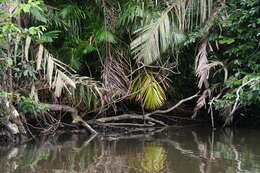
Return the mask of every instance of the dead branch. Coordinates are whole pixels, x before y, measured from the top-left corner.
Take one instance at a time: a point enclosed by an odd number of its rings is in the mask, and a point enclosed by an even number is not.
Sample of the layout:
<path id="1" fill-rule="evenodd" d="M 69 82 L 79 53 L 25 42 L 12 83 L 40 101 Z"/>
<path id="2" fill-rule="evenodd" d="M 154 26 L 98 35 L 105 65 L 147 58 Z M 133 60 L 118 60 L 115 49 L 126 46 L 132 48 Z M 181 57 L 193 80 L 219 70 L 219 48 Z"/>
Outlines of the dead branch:
<path id="1" fill-rule="evenodd" d="M 178 107 L 185 102 L 186 102 L 195 98 L 199 96 L 199 93 L 196 93 L 196 94 L 187 98 L 180 100 L 177 104 L 170 108 L 165 110 L 157 110 L 143 115 L 137 114 L 126 114 L 115 116 L 100 118 L 95 120 L 91 120 L 87 122 L 92 124 L 99 123 L 105 123 L 113 121 L 117 121 L 133 119 L 142 120 L 146 120 L 152 123 L 158 124 L 163 126 L 167 126 L 168 125 L 161 121 L 151 117 L 153 115 L 157 114 L 161 114 L 168 113 L 172 111 Z M 128 125 L 130 124 L 128 123 L 127 123 Z M 145 125 L 142 126 L 145 127 Z"/>
<path id="2" fill-rule="evenodd" d="M 66 105 L 52 104 L 47 104 L 41 103 L 47 106 L 49 110 L 55 111 L 59 111 L 70 112 L 73 119 L 72 123 L 77 123 L 79 122 L 89 130 L 91 134 L 97 134 L 97 131 L 96 131 L 85 121 L 78 115 L 78 111 L 77 109 Z"/>
<path id="3" fill-rule="evenodd" d="M 199 96 L 199 92 L 194 95 L 187 98 L 181 100 L 176 104 L 170 108 L 169 108 L 165 110 L 157 110 L 153 112 L 145 114 L 145 116 L 150 116 L 156 114 L 161 114 L 168 113 L 179 107 L 180 105 L 197 97 Z"/>
<path id="4" fill-rule="evenodd" d="M 129 119 L 132 120 L 130 119 L 134 120 L 132 119 L 141 120 L 147 120 L 151 122 L 153 122 L 164 126 L 168 126 L 166 124 L 161 121 L 157 120 L 155 120 L 155 119 L 148 116 L 144 116 L 139 114 L 124 114 L 122 115 L 109 117 L 101 118 L 95 120 L 91 120 L 87 122 L 89 123 L 93 123 L 91 124 L 100 123 L 104 123 L 112 121 L 129 120 Z"/>
<path id="5" fill-rule="evenodd" d="M 140 127 L 150 127 L 154 125 L 154 123 L 145 124 L 131 123 L 107 123 L 104 125 L 109 126 L 125 126 Z"/>
<path id="6" fill-rule="evenodd" d="M 256 78 L 252 78 L 252 79 L 246 82 L 239 87 L 236 92 L 236 99 L 231 112 L 229 113 L 228 118 L 227 118 L 225 123 L 224 126 L 228 124 L 229 122 L 233 120 L 233 116 L 236 110 L 239 108 L 240 104 L 240 92 L 244 86 L 245 87 L 246 85 L 250 85 L 249 84 L 256 81 L 257 82 L 260 80 Z"/>

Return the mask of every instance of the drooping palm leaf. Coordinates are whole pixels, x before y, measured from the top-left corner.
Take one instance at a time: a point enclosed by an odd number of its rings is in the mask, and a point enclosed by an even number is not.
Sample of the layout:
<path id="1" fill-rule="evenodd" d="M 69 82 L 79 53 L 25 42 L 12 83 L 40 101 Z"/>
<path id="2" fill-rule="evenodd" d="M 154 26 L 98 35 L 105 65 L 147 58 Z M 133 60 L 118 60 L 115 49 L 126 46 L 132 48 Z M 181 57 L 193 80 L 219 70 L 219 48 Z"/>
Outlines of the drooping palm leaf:
<path id="1" fill-rule="evenodd" d="M 128 91 L 130 82 L 125 72 L 126 67 L 125 67 L 123 62 L 120 63 L 119 61 L 114 58 L 107 58 L 106 62 L 105 62 L 103 71 L 102 72 L 102 77 L 105 87 L 109 88 L 120 94 L 126 95 Z"/>
<path id="2" fill-rule="evenodd" d="M 25 46 L 25 58 L 27 62 L 28 60 L 29 53 L 29 49 L 31 42 L 31 37 L 29 36 L 26 37 Z"/>
<path id="3" fill-rule="evenodd" d="M 150 64 L 159 58 L 161 54 L 161 52 L 165 51 L 169 46 L 171 43 L 173 47 L 173 45 L 179 42 L 183 39 L 183 36 L 173 24 L 170 15 L 171 15 L 170 11 L 174 7 L 172 6 L 168 8 L 161 14 L 162 13 L 157 13 L 156 16 L 151 19 L 151 23 L 135 31 L 136 36 L 137 35 L 136 39 L 132 41 L 130 46 L 131 46 L 132 53 L 134 53 L 136 58 L 140 56 L 143 60 L 145 64 Z"/>
<path id="4" fill-rule="evenodd" d="M 198 25 L 202 25 L 205 21 L 211 14 L 213 6 L 212 4 L 213 0 L 181 0 L 177 1 L 163 1 L 163 3 L 159 3 L 167 6 L 167 8 L 161 12 L 153 13 L 149 14 L 145 20 L 144 18 L 144 26 L 134 32 L 137 36 L 131 43 L 131 49 L 136 58 L 141 58 L 145 64 L 150 64 L 159 58 L 162 53 L 170 46 L 173 47 L 177 45 L 182 42 L 185 38 L 183 32 L 191 29 Z"/>
<path id="5" fill-rule="evenodd" d="M 131 98 L 142 103 L 145 109 L 154 109 L 158 108 L 163 105 L 164 101 L 165 101 L 166 97 L 164 90 L 161 85 L 157 80 L 155 77 L 157 75 L 153 72 L 151 72 L 145 71 L 136 77 L 133 82 L 131 88 Z"/>
<path id="6" fill-rule="evenodd" d="M 196 57 L 195 61 L 195 65 L 196 75 L 198 76 L 199 80 L 198 87 L 201 88 L 202 88 L 203 84 L 205 85 L 205 88 L 208 88 L 208 74 L 209 72 L 207 68 L 208 61 L 207 52 L 208 41 L 209 40 L 205 39 L 201 42 L 203 43 L 200 45 L 199 51 Z"/>
<path id="7" fill-rule="evenodd" d="M 82 9 L 76 5 L 72 4 L 65 6 L 59 13 L 60 15 L 64 20 L 68 26 L 68 29 L 73 33 L 78 36 L 80 35 L 82 29 L 81 26 L 81 21 L 86 18 L 86 13 L 88 12 Z"/>
<path id="8" fill-rule="evenodd" d="M 47 49 L 46 50 L 42 44 L 40 44 L 38 50 L 36 58 L 37 65 L 36 63 L 36 68 L 38 71 L 42 69 L 40 68 L 43 67 L 44 75 L 46 75 L 48 83 L 50 88 L 54 88 L 55 90 L 55 94 L 58 98 L 60 96 L 63 88 L 67 86 L 67 85 L 73 87 L 71 88 L 76 88 L 76 84 L 73 78 L 73 75 L 68 71 L 70 70 L 74 70 L 68 67 L 68 66 L 57 59 L 54 58 L 52 54 L 49 53 Z"/>

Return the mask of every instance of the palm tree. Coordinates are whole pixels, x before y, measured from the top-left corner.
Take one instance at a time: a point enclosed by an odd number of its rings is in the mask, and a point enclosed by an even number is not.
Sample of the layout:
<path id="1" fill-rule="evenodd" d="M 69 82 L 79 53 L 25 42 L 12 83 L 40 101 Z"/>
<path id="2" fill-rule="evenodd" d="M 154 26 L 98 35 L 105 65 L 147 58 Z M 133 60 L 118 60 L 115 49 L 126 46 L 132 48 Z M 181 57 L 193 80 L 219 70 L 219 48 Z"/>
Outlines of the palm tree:
<path id="1" fill-rule="evenodd" d="M 160 83 L 149 71 L 155 68 L 148 68 L 152 65 L 161 71 L 165 71 L 164 65 L 165 59 L 165 55 L 170 56 L 173 54 L 178 54 L 178 49 L 182 47 L 187 35 L 197 28 L 207 28 L 208 26 L 207 21 L 211 18 L 214 13 L 214 5 L 216 5 L 216 1 L 212 0 L 201 0 L 197 1 L 193 0 L 163 0 L 165 1 L 149 0 L 144 1 L 136 0 L 132 0 L 122 5 L 123 9 L 119 16 L 118 23 L 124 28 L 129 27 L 128 31 L 130 35 L 130 47 L 132 55 L 136 61 L 138 68 L 142 71 L 147 71 L 149 72 L 140 72 L 141 74 L 133 76 L 134 78 L 132 85 L 132 91 L 134 91 L 133 98 L 140 100 L 144 107 L 149 108 L 158 108 L 164 103 L 165 97 L 164 91 L 156 87 L 158 89 L 154 89 L 155 83 Z M 145 91 L 135 91 L 138 85 L 139 89 L 143 87 Z M 150 74 L 145 77 L 141 77 L 143 73 Z M 148 77 L 150 81 L 155 81 L 153 82 L 146 82 Z M 199 59 L 200 62 L 205 59 Z M 153 91 L 149 88 L 154 88 Z"/>

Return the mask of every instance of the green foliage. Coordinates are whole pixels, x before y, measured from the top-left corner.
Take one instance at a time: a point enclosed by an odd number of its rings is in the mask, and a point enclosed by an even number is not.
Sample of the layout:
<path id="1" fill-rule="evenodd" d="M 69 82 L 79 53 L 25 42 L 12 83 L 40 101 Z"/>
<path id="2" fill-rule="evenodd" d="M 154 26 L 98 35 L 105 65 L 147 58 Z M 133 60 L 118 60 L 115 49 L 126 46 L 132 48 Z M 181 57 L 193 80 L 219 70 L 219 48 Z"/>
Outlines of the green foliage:
<path id="1" fill-rule="evenodd" d="M 141 23 L 148 13 L 147 9 L 144 8 L 144 2 L 140 2 L 134 1 L 131 0 L 122 5 L 122 9 L 123 8 L 118 17 L 117 23 L 118 27 L 125 27 L 130 28 L 131 31 L 137 30 Z"/>
<path id="2" fill-rule="evenodd" d="M 7 81 L 9 75 L 13 77 L 9 81 L 15 89 L 20 89 L 20 85 L 26 85 L 26 93 L 30 92 L 33 81 L 47 79 L 49 89 L 54 87 L 56 96 L 61 96 L 64 89 L 72 93 L 72 100 L 61 98 L 61 102 L 73 105 L 78 105 L 96 109 L 100 105 L 104 105 L 104 100 L 114 102 L 115 92 L 111 94 L 100 83 L 94 82 L 89 78 L 81 81 L 73 69 L 84 75 L 90 75 L 94 78 L 101 79 L 100 74 L 108 70 L 111 74 L 122 74 L 115 68 L 106 67 L 107 58 L 122 60 L 120 63 L 125 63 L 127 68 L 125 76 L 130 79 L 134 78 L 131 82 L 131 87 L 125 87 L 125 95 L 130 89 L 131 98 L 141 103 L 145 109 L 156 109 L 163 105 L 166 98 L 164 78 L 160 77 L 164 72 L 165 67 L 157 73 L 146 70 L 165 63 L 167 67 L 171 66 L 170 71 L 178 72 L 182 71 L 184 75 L 177 79 L 173 80 L 175 83 L 172 95 L 183 97 L 198 89 L 193 87 L 194 80 L 193 61 L 191 57 L 197 46 L 198 41 L 206 37 L 203 51 L 199 51 L 204 63 L 199 66 L 198 57 L 196 63 L 197 75 L 204 79 L 200 81 L 200 90 L 204 87 L 204 81 L 209 82 L 209 87 L 216 92 L 223 91 L 219 97 L 213 98 L 210 104 L 221 109 L 234 106 L 239 95 L 239 102 L 242 106 L 259 105 L 259 73 L 260 69 L 259 60 L 259 26 L 260 22 L 259 13 L 259 2 L 255 0 L 228 1 L 222 10 L 221 17 L 217 21 L 213 21 L 209 34 L 205 35 L 208 25 L 207 21 L 213 17 L 212 9 L 219 5 L 212 0 L 185 0 L 177 1 L 165 0 L 161 1 L 145 0 L 115 1 L 117 0 L 99 1 L 66 0 L 61 2 L 51 0 L 47 1 L 38 0 L 18 1 L 12 1 L 2 0 L 1 2 L 9 2 L 0 7 L 0 53 L 1 77 Z M 38 114 L 40 111 L 36 102 L 23 98 L 19 107 L 26 114 Z M 212 69 L 217 66 L 221 66 L 225 71 L 225 76 L 221 73 L 212 73 Z M 108 83 L 119 82 L 116 77 L 110 76 L 110 81 L 103 81 L 109 89 Z M 229 76 L 228 80 L 223 84 L 223 78 Z M 178 70 L 178 66 L 185 69 Z M 128 62 L 121 59 L 129 59 Z M 153 64 L 151 68 L 146 66 Z M 198 75 L 203 72 L 203 76 Z"/>
<path id="3" fill-rule="evenodd" d="M 13 95 L 11 93 L 3 92 L 5 91 L 0 91 L 0 97 L 11 97 Z"/>
<path id="4" fill-rule="evenodd" d="M 43 9 L 39 6 L 41 5 L 43 1 L 41 0 L 28 0 L 28 2 L 24 3 L 19 3 L 16 9 L 12 14 L 14 16 L 15 16 L 23 12 L 26 13 L 30 13 L 32 9 L 33 8 L 37 9 L 39 11 L 43 11 Z M 32 14 L 34 14 L 33 12 Z"/>
<path id="5" fill-rule="evenodd" d="M 162 79 L 160 84 L 158 81 L 163 78 L 160 78 L 156 73 L 148 71 L 144 71 L 144 72 L 137 76 L 133 81 L 131 88 L 131 99 L 135 99 L 137 101 L 141 102 L 144 108 L 149 109 L 154 109 L 158 108 L 162 106 L 166 98 L 166 96 L 164 91 L 165 90 L 161 87 L 164 86 L 164 82 Z"/>
<path id="6" fill-rule="evenodd" d="M 39 36 L 39 38 L 37 40 L 38 43 L 50 43 L 54 42 L 54 40 L 58 38 L 58 36 L 61 31 L 57 30 L 53 30 L 53 31 L 44 32 L 43 34 Z"/>
<path id="7" fill-rule="evenodd" d="M 175 26 L 174 28 L 174 23 L 172 23 L 171 18 L 169 13 L 170 9 L 166 9 L 163 13 L 158 13 L 151 22 L 151 23 L 139 29 L 134 32 L 137 36 L 135 40 L 132 41 L 130 46 L 132 51 L 135 55 L 135 58 L 139 57 L 143 57 L 142 58 L 145 64 L 150 64 L 159 59 L 162 52 L 166 51 L 166 50 L 170 45 L 173 47 L 183 41 L 184 37 L 184 36 Z"/>
<path id="8" fill-rule="evenodd" d="M 28 62 L 24 61 L 22 61 L 17 64 L 17 65 L 14 69 L 14 76 L 16 79 L 20 84 L 24 84 L 30 82 L 32 82 L 37 79 L 37 71 L 35 69 L 35 62 L 33 61 Z"/>
<path id="9" fill-rule="evenodd" d="M 218 41 L 221 45 L 220 50 L 216 52 L 216 56 L 226 61 L 229 70 L 230 76 L 223 86 L 226 90 L 225 94 L 220 98 L 213 98 L 212 103 L 219 109 L 223 109 L 231 106 L 235 104 L 237 98 L 241 106 L 258 106 L 260 102 L 260 84 L 259 86 L 260 72 L 259 30 L 258 26 L 260 17 L 259 14 L 260 6 L 259 1 L 250 0 L 248 1 L 231 1 L 227 4 L 228 6 L 224 10 L 228 12 L 229 15 L 227 19 L 223 21 L 219 21 L 224 32 L 220 35 Z"/>
<path id="10" fill-rule="evenodd" d="M 115 36 L 111 33 L 107 31 L 102 30 L 98 30 L 95 35 L 95 38 L 98 43 L 101 42 L 105 41 L 108 42 L 112 43 L 116 43 L 116 41 Z"/>
<path id="11" fill-rule="evenodd" d="M 21 112 L 25 115 L 30 116 L 35 116 L 39 115 L 48 110 L 48 109 L 47 105 L 40 104 L 35 101 L 32 99 L 28 97 L 22 96 L 20 98 L 21 100 L 17 103 L 18 109 Z"/>
<path id="12" fill-rule="evenodd" d="M 241 79 L 238 77 L 231 77 L 227 80 L 225 84 L 228 90 L 229 88 L 230 92 L 228 92 L 220 99 L 215 99 L 215 97 L 212 101 L 214 105 L 215 105 L 217 109 L 223 109 L 227 107 L 232 106 L 235 102 L 237 97 L 239 96 L 239 101 L 243 106 L 247 106 L 254 105 L 258 107 L 259 107 L 258 103 L 260 103 L 260 76 L 258 75 L 246 75 Z"/>
<path id="13" fill-rule="evenodd" d="M 78 37 L 82 34 L 82 22 L 86 22 L 85 20 L 87 16 L 88 11 L 85 9 L 83 8 L 86 6 L 79 6 L 75 3 L 66 4 L 66 1 L 65 4 L 61 4 L 60 7 L 62 8 L 59 13 L 59 16 L 65 24 L 66 28 L 70 31 L 69 34 L 72 34 Z"/>

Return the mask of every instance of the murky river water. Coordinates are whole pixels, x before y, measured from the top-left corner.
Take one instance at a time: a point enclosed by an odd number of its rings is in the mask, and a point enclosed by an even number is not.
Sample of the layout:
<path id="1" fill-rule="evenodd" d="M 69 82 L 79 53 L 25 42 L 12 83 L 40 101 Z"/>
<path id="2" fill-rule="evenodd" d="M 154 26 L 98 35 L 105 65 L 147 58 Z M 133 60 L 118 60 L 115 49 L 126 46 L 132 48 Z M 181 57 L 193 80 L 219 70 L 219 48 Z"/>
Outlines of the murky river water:
<path id="1" fill-rule="evenodd" d="M 48 140 L 43 139 L 35 144 L 28 144 L 17 147 L 0 147 L 0 173 L 28 173 L 32 172 L 43 173 L 136 173 L 256 173 L 260 172 L 260 137 L 259 130 L 246 129 L 234 130 L 229 129 L 212 131 L 206 128 L 181 128 L 183 129 L 170 128 L 161 133 L 157 133 L 153 135 L 146 135 L 126 136 L 119 140 L 105 139 L 98 136 L 93 138 L 89 138 L 85 136 L 62 134 L 64 135 L 58 135 Z"/>

